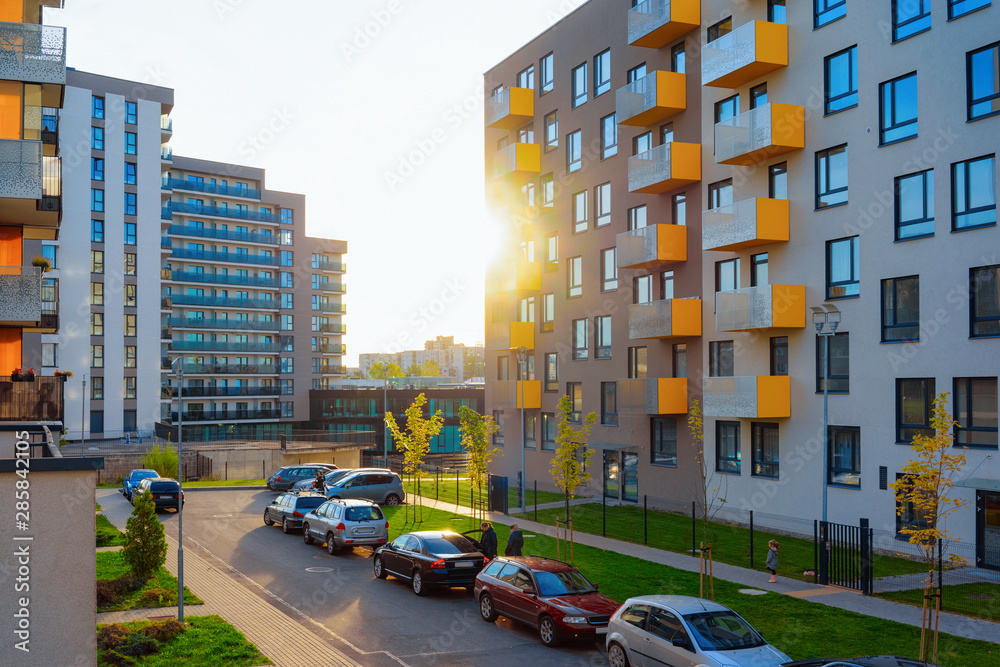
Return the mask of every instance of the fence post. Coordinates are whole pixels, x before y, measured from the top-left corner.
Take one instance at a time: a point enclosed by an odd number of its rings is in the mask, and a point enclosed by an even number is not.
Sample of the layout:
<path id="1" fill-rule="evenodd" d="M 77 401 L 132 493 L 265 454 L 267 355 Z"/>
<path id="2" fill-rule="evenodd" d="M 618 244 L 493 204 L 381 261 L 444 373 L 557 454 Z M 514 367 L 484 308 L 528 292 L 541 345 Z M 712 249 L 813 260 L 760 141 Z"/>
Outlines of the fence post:
<path id="1" fill-rule="evenodd" d="M 695 501 L 692 501 L 692 511 L 691 515 L 692 519 L 692 555 L 697 555 L 696 542 L 696 505 Z"/>
<path id="2" fill-rule="evenodd" d="M 819 526 L 819 583 L 822 585 L 829 585 L 829 553 L 828 549 L 829 543 L 829 523 L 825 521 L 820 521 Z"/>
<path id="3" fill-rule="evenodd" d="M 643 515 L 644 521 L 644 537 L 643 544 L 648 546 L 648 509 L 647 496 L 645 493 L 643 497 L 644 503 L 644 511 Z"/>
<path id="4" fill-rule="evenodd" d="M 537 523 L 537 512 L 538 508 L 537 497 L 537 478 L 534 482 L 534 496 L 533 500 L 534 510 L 534 519 Z"/>
<path id="5" fill-rule="evenodd" d="M 602 537 L 606 537 L 606 494 L 602 493 Z"/>
<path id="6" fill-rule="evenodd" d="M 871 531 L 869 527 L 869 519 L 861 517 L 860 522 L 861 580 L 862 590 L 863 595 L 872 595 L 873 571 L 871 544 Z"/>
<path id="7" fill-rule="evenodd" d="M 225 480 L 228 481 L 228 459 L 225 463 Z"/>
<path id="8" fill-rule="evenodd" d="M 813 570 L 814 574 L 814 583 L 818 583 L 818 521 L 814 519 L 814 566 Z"/>
<path id="9" fill-rule="evenodd" d="M 460 506 L 460 487 L 459 470 L 456 466 L 456 506 Z M 470 503 L 471 506 L 471 500 Z"/>
<path id="10" fill-rule="evenodd" d="M 749 510 L 750 516 L 750 568 L 753 569 L 755 568 L 754 559 L 754 517 L 753 510 Z"/>
<path id="11" fill-rule="evenodd" d="M 435 466 L 435 475 L 436 485 L 435 484 L 436 491 L 435 498 L 436 502 L 439 498 L 440 480 L 440 466 Z"/>

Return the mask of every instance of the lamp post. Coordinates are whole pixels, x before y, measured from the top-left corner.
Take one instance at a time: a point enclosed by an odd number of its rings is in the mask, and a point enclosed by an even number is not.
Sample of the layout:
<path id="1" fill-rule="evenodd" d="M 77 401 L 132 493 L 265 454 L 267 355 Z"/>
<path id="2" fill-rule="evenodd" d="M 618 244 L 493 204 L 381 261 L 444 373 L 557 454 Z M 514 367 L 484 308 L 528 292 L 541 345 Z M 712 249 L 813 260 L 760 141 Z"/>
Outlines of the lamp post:
<path id="1" fill-rule="evenodd" d="M 388 369 L 386 364 L 384 375 L 383 396 L 384 419 L 383 417 L 384 431 L 383 454 L 383 463 L 385 467 L 388 467 L 388 442 L 389 438 L 388 415 L 387 393 L 388 381 Z"/>
<path id="2" fill-rule="evenodd" d="M 824 337 L 823 374 L 824 413 L 823 420 L 823 440 L 824 444 L 823 459 L 822 506 L 822 522 L 827 522 L 828 513 L 827 490 L 829 479 L 829 444 L 828 421 L 828 393 L 829 343 L 830 337 L 834 335 L 841 321 L 841 312 L 833 304 L 825 303 L 821 306 L 811 306 L 813 313 L 812 319 L 818 335 Z"/>
<path id="3" fill-rule="evenodd" d="M 81 406 L 81 454 L 83 451 L 85 436 L 85 426 L 86 390 L 85 392 L 86 384 L 86 374 L 83 374 L 82 383 Z"/>
<path id="4" fill-rule="evenodd" d="M 525 443 L 524 387 L 523 382 L 525 373 L 524 368 L 527 358 L 527 349 L 524 347 L 518 347 L 514 349 L 519 366 L 519 372 L 518 381 L 515 385 L 515 398 L 520 404 L 521 425 L 520 429 L 521 433 L 521 462 L 519 486 L 520 506 L 520 512 L 523 516 L 526 512 L 526 493 L 525 470 Z"/>
<path id="5" fill-rule="evenodd" d="M 177 364 L 176 374 L 178 381 L 178 437 L 177 441 L 178 455 L 178 548 L 177 552 L 178 562 L 178 620 L 183 623 L 184 619 L 183 563 L 183 530 L 182 523 L 183 501 L 182 439 L 183 435 L 182 425 L 183 415 L 182 409 L 183 385 L 183 356 L 178 356 L 170 365 Z"/>

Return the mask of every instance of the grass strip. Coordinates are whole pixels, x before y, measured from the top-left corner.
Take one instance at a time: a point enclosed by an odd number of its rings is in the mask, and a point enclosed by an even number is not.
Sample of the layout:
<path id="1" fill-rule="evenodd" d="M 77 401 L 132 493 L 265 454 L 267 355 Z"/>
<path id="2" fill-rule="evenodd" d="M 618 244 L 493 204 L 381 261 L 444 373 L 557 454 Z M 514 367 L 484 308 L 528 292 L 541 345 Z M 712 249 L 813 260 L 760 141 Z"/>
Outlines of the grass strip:
<path id="1" fill-rule="evenodd" d="M 471 487 L 466 479 L 462 479 L 456 482 L 455 478 L 435 477 L 431 476 L 420 480 L 420 492 L 421 496 L 455 504 L 465 507 L 471 507 Z M 561 494 L 545 491 L 537 491 L 537 499 L 533 488 L 529 487 L 527 491 L 526 501 L 529 507 L 537 503 L 542 504 L 554 502 L 560 502 L 564 499 Z M 514 487 L 508 487 L 508 507 L 513 508 L 519 507 L 518 488 Z M 408 495 L 417 495 L 417 483 L 404 480 L 404 488 Z M 483 499 L 485 503 L 487 490 L 484 484 L 483 493 Z M 479 494 L 477 489 L 476 495 L 478 499 Z"/>
<path id="2" fill-rule="evenodd" d="M 958 614 L 1000 623 L 1000 584 L 980 583 L 967 583 L 969 584 L 947 585 L 943 588 L 942 601 L 942 611 Z M 916 590 L 895 591 L 877 594 L 877 597 L 912 605 L 922 607 L 924 590 L 921 588 Z"/>
<path id="3" fill-rule="evenodd" d="M 98 514 L 96 518 L 97 519 L 96 530 L 96 547 L 118 546 L 124 544 L 124 534 L 119 530 L 102 514 Z"/>
<path id="4" fill-rule="evenodd" d="M 178 605 L 177 594 L 178 580 L 162 566 L 141 589 L 121 596 L 115 605 L 97 608 L 97 612 L 120 611 L 133 609 L 165 607 Z M 114 579 L 131 574 L 128 566 L 117 550 L 107 552 L 96 552 L 96 577 L 97 581 Z M 185 605 L 204 603 L 185 586 L 184 591 Z M 144 599 L 143 594 L 152 590 L 164 591 L 155 601 Z"/>
<path id="5" fill-rule="evenodd" d="M 189 667 L 246 667 L 273 664 L 271 660 L 265 656 L 238 630 L 217 615 L 186 617 L 188 629 L 170 641 L 162 643 L 159 654 L 137 658 L 135 664 L 145 667 L 175 667 L 180 664 Z M 139 629 L 151 625 L 149 620 L 122 624 L 131 629 Z M 103 667 L 115 664 L 106 660 L 105 651 L 100 651 L 98 664 Z M 99 630 L 104 625 L 97 625 Z"/>

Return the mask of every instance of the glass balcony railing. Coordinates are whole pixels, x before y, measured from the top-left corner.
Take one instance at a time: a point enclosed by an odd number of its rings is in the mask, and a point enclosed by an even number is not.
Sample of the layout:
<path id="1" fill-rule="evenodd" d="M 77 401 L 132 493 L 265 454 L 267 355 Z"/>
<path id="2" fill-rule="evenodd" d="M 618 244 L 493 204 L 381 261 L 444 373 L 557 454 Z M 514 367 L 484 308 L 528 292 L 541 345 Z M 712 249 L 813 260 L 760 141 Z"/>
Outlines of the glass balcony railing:
<path id="1" fill-rule="evenodd" d="M 789 240 L 789 201 L 781 199 L 752 198 L 703 212 L 702 234 L 703 250 L 735 251 Z"/>
<path id="2" fill-rule="evenodd" d="M 805 287 L 801 285 L 770 285 L 766 285 L 716 292 L 716 331 L 721 332 L 784 328 L 804 328 L 806 319 Z"/>
<path id="3" fill-rule="evenodd" d="M 635 192 L 657 194 L 701 180 L 701 148 L 700 144 L 670 142 L 628 158 L 628 192 Z"/>
<path id="4" fill-rule="evenodd" d="M 0 79 L 45 84 L 53 84 L 66 85 L 66 29 L 62 27 L 29 23 L 0 22 Z"/>
<path id="5" fill-rule="evenodd" d="M 317 351 L 323 354 L 342 355 L 346 354 L 346 344 L 321 344 L 317 346 Z"/>
<path id="6" fill-rule="evenodd" d="M 348 369 L 343 365 L 321 364 L 319 368 L 318 373 L 326 375 L 346 375 Z"/>
<path id="7" fill-rule="evenodd" d="M 702 70 L 702 84 L 716 87 L 736 88 L 778 69 L 788 65 L 788 25 L 754 20 L 703 46 L 701 54 Z"/>
<path id="8" fill-rule="evenodd" d="M 173 152 L 172 147 L 163 145 L 161 148 L 161 160 L 166 161 L 172 161 L 173 157 Z"/>
<path id="9" fill-rule="evenodd" d="M 183 421 L 186 426 L 190 422 L 208 421 L 219 422 L 246 420 L 276 419 L 281 417 L 280 408 L 248 408 L 246 409 L 209 410 L 188 410 L 183 413 Z M 172 411 L 170 417 L 173 423 L 177 423 L 177 411 Z M 188 398 L 185 391 L 185 400 Z"/>
<path id="10" fill-rule="evenodd" d="M 804 148 L 804 130 L 805 110 L 804 106 L 769 103 L 715 124 L 715 157 L 718 164 L 749 165 L 767 160 L 780 155 Z"/>
<path id="11" fill-rule="evenodd" d="M 185 386 L 183 399 L 207 397 L 240 397 L 281 396 L 280 387 L 236 386 Z M 166 391 L 161 393 L 162 398 L 178 398 L 178 387 L 172 387 L 163 387 Z"/>
<path id="12" fill-rule="evenodd" d="M 172 124 L 173 126 L 172 119 L 167 115 L 161 115 L 160 127 L 162 133 L 172 133 L 173 129 Z"/>
<path id="13" fill-rule="evenodd" d="M 704 416 L 709 417 L 760 419 L 790 418 L 790 378 L 786 376 L 737 376 L 735 377 L 703 377 L 703 388 Z"/>
<path id="14" fill-rule="evenodd" d="M 521 88 L 505 88 L 487 100 L 485 113 L 487 128 L 512 129 L 531 121 L 534 115 L 533 101 L 534 97 L 534 90 Z"/>
<path id="15" fill-rule="evenodd" d="M 319 288 L 321 291 L 325 291 L 337 293 L 346 293 L 346 285 L 342 282 L 337 282 L 324 280 L 320 281 Z"/>
<path id="16" fill-rule="evenodd" d="M 209 329 L 251 331 L 276 331 L 280 328 L 277 320 L 246 320 L 202 318 L 169 317 L 167 323 L 169 328 L 181 330 L 190 329 Z"/>
<path id="17" fill-rule="evenodd" d="M 166 308 L 182 306 L 216 307 L 278 310 L 277 302 L 272 299 L 238 298 L 234 298 L 211 296 L 195 296 L 179 294 L 175 294 L 163 299 Z"/>
<path id="18" fill-rule="evenodd" d="M 233 207 L 228 207 L 171 201 L 168 207 L 172 212 L 187 215 L 218 217 L 247 220 L 260 222 L 277 223 L 277 218 L 269 211 L 251 211 Z"/>
<path id="19" fill-rule="evenodd" d="M 227 262 L 243 264 L 250 264 L 268 266 L 279 266 L 280 262 L 279 257 L 260 255 L 252 255 L 248 253 L 235 253 L 193 250 L 173 247 L 171 251 L 171 258 L 218 262 Z"/>
<path id="20" fill-rule="evenodd" d="M 627 36 L 629 45 L 659 49 L 683 34 L 695 29 L 700 25 L 700 0 L 645 0 L 636 4 L 628 12 Z"/>
<path id="21" fill-rule="evenodd" d="M 259 343 L 224 341 L 173 340 L 170 344 L 172 351 L 201 351 L 243 353 L 276 353 L 280 351 L 280 345 L 276 343 Z"/>
<path id="22" fill-rule="evenodd" d="M 223 230 L 199 227 L 191 225 L 169 225 L 168 234 L 179 236 L 186 236 L 200 238 L 208 238 L 250 243 L 260 243 L 278 246 L 278 238 L 275 234 L 230 230 Z"/>
<path id="23" fill-rule="evenodd" d="M 492 385 L 493 393 L 493 403 L 496 409 L 521 409 L 523 396 L 524 409 L 539 409 L 541 405 L 541 381 L 535 380 L 527 381 L 494 381 Z"/>
<path id="24" fill-rule="evenodd" d="M 0 379 L 3 384 L 0 388 L 0 422 L 41 422 L 64 421 L 64 392 L 65 380 L 60 377 L 46 377 L 36 376 L 32 381 L 12 381 L 9 376 Z"/>
<path id="25" fill-rule="evenodd" d="M 514 348 L 523 347 L 528 350 L 533 350 L 535 345 L 534 329 L 535 324 L 531 322 L 492 323 L 489 344 L 491 350 L 509 350 Z"/>
<path id="26" fill-rule="evenodd" d="M 658 122 L 686 108 L 685 74 L 663 71 L 654 71 L 616 91 L 616 117 L 619 124 L 634 126 L 647 126 Z"/>
<path id="27" fill-rule="evenodd" d="M 687 226 L 681 225 L 655 224 L 619 234 L 616 238 L 618 268 L 646 268 L 687 261 Z"/>
<path id="28" fill-rule="evenodd" d="M 11 326 L 36 326 L 41 319 L 42 307 L 41 269 L 31 266 L 0 266 L 0 325 Z"/>
<path id="29" fill-rule="evenodd" d="M 320 303 L 318 309 L 320 312 L 329 313 L 339 313 L 341 314 L 346 313 L 346 304 L 324 303 Z"/>
<path id="30" fill-rule="evenodd" d="M 233 186 L 201 182 L 184 179 L 163 177 L 162 182 L 162 188 L 166 190 L 181 190 L 226 196 L 246 198 L 259 200 L 261 195 L 260 190 L 249 188 L 245 186 Z"/>
<path id="31" fill-rule="evenodd" d="M 201 363 L 182 363 L 184 374 L 208 374 L 217 375 L 221 374 L 232 375 L 277 375 L 278 367 L 273 364 L 262 363 L 258 364 L 223 364 Z M 166 357 L 160 367 L 170 369 L 170 359 Z"/>
<path id="32" fill-rule="evenodd" d="M 618 379 L 617 396 L 619 412 L 656 415 L 657 414 L 686 414 L 688 410 L 688 378 L 643 378 L 641 379 Z"/>
<path id="33" fill-rule="evenodd" d="M 702 336 L 702 300 L 698 298 L 684 298 L 682 299 L 669 299 L 629 305 L 629 338 L 634 339 L 651 339 Z"/>
<path id="34" fill-rule="evenodd" d="M 345 324 L 322 323 L 317 325 L 317 327 L 312 330 L 323 333 L 346 334 L 347 332 L 347 328 Z"/>
<path id="35" fill-rule="evenodd" d="M 272 288 L 278 289 L 280 282 L 279 278 L 268 278 L 227 274 L 197 272 L 193 271 L 171 270 L 168 275 L 164 276 L 164 280 L 171 280 L 175 282 L 187 282 L 220 284 L 255 287 Z"/>
<path id="36" fill-rule="evenodd" d="M 494 178 L 515 177 L 530 175 L 536 175 L 540 173 L 541 148 L 539 144 L 522 143 L 518 142 L 506 146 L 494 154 Z"/>

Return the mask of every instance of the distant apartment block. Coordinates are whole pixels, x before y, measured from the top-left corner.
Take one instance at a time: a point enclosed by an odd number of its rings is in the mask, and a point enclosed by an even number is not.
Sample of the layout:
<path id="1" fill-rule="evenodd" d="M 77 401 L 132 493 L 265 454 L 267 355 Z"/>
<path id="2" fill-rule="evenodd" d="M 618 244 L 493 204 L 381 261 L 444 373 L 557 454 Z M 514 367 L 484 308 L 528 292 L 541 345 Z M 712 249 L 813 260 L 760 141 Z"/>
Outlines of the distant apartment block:
<path id="1" fill-rule="evenodd" d="M 372 366 L 376 363 L 397 363 L 404 372 L 413 365 L 421 366 L 430 361 L 434 361 L 438 366 L 442 374 L 458 382 L 463 382 L 476 376 L 467 372 L 467 369 L 473 369 L 484 353 L 483 346 L 467 346 L 461 343 L 454 343 L 454 336 L 439 336 L 433 340 L 426 341 L 423 350 L 412 350 L 393 353 L 360 353 L 359 358 L 359 370 L 366 378 Z"/>

